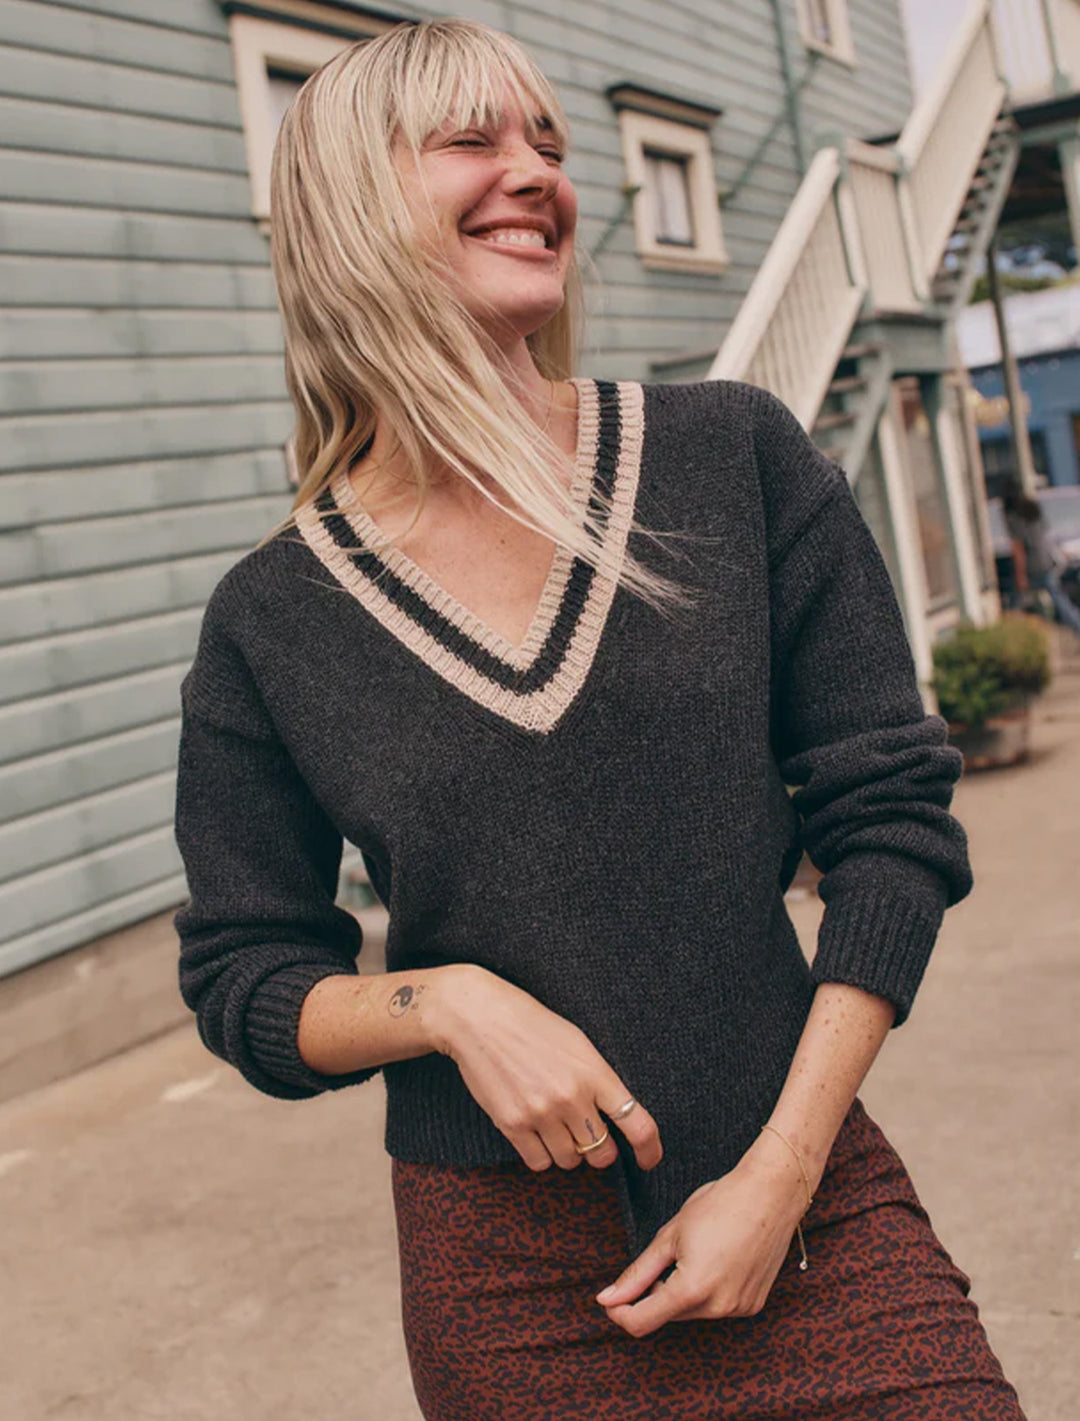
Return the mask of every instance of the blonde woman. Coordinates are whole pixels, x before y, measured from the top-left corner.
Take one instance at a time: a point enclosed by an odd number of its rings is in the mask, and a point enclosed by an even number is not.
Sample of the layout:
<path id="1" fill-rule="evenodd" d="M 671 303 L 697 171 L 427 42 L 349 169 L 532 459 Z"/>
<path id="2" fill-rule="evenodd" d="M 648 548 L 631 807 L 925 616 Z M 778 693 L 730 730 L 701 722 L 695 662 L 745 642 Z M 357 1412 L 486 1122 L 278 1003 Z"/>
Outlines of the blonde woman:
<path id="1" fill-rule="evenodd" d="M 937 1243 L 901 1164 L 855 1095 L 889 1027 L 905 1019 L 945 908 L 971 888 L 964 832 L 947 810 L 960 765 L 939 718 L 925 715 L 889 578 L 844 480 L 773 397 L 738 383 L 661 388 L 574 378 L 576 197 L 564 170 L 567 124 L 552 89 L 511 39 L 478 25 L 448 21 L 399 27 L 336 58 L 305 84 L 285 120 L 274 157 L 272 239 L 302 480 L 292 519 L 228 574 L 213 594 L 185 691 L 176 819 L 192 900 L 179 914 L 181 986 L 207 1044 L 266 1094 L 296 1100 L 384 1075 L 406 1343 L 419 1405 L 429 1421 L 668 1418 L 1015 1418 L 1020 1415 L 956 1269 Z M 386 974 L 357 976 L 358 925 L 333 903 L 344 838 L 359 846 L 389 917 Z M 823 871 L 824 918 L 812 971 L 802 958 L 782 897 L 804 845 Z"/>

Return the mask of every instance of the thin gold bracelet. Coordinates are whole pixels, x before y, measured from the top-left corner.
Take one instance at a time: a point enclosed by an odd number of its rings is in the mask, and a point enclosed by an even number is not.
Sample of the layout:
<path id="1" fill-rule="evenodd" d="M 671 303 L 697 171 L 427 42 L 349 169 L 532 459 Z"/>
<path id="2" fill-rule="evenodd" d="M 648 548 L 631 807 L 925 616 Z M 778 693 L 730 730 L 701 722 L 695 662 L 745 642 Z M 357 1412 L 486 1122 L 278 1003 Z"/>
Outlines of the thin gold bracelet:
<path id="1" fill-rule="evenodd" d="M 778 1130 L 770 1124 L 765 1124 L 760 1128 L 773 1134 L 784 1143 L 795 1158 L 802 1176 L 807 1195 L 807 1212 L 813 1203 L 813 1196 L 807 1171 L 800 1153 L 792 1143 Z M 800 1220 L 796 1225 L 796 1231 L 801 1257 L 799 1265 L 800 1271 L 806 1271 L 809 1266 L 807 1254 Z"/>

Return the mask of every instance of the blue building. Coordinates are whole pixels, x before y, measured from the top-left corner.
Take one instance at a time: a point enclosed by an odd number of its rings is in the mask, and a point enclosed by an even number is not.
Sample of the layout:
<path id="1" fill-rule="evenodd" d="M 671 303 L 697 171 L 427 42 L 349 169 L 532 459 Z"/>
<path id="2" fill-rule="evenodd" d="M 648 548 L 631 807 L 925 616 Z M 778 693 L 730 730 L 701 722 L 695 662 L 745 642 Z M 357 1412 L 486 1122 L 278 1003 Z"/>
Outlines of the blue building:
<path id="1" fill-rule="evenodd" d="M 1018 362 L 1036 472 L 1049 486 L 1080 484 L 1080 286 L 1068 285 L 1037 292 L 1013 294 L 1004 302 L 1010 342 Z M 1012 461 L 1008 409 L 997 334 L 989 301 L 969 308 L 957 322 L 961 351 L 974 387 L 974 410 L 990 496 L 1000 495 Z"/>

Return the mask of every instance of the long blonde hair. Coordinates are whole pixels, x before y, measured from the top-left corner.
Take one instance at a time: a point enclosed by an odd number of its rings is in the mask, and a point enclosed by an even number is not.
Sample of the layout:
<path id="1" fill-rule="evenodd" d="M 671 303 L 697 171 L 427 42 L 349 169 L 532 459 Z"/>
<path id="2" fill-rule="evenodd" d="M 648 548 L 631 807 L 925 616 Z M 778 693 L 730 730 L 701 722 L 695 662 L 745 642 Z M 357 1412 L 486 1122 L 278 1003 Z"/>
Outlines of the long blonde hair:
<path id="1" fill-rule="evenodd" d="M 564 149 L 569 139 L 566 117 L 553 89 L 515 40 L 482 24 L 453 19 L 403 24 L 344 50 L 304 82 L 283 120 L 274 151 L 271 178 L 271 259 L 285 331 L 285 373 L 296 416 L 293 442 L 299 485 L 292 512 L 315 503 L 339 473 L 349 469 L 372 439 L 377 420 L 385 420 L 419 490 L 414 524 L 430 486 L 429 469 L 442 467 L 465 479 L 498 506 L 595 566 L 601 544 L 596 512 L 571 509 L 563 477 L 567 456 L 533 423 L 499 371 L 490 341 L 454 294 L 439 259 L 418 238 L 394 160 L 394 143 L 402 138 L 416 154 L 427 137 L 449 119 L 466 127 L 498 120 L 502 94 L 508 88 L 525 112 L 546 119 L 552 139 Z M 554 382 L 572 377 L 582 321 L 582 282 L 576 257 L 569 268 L 564 305 L 527 343 L 540 375 Z M 625 555 L 617 578 L 660 610 L 695 600 L 685 589 Z M 513 501 L 520 514 L 492 495 L 484 479 Z M 639 529 L 654 540 L 672 536 Z"/>

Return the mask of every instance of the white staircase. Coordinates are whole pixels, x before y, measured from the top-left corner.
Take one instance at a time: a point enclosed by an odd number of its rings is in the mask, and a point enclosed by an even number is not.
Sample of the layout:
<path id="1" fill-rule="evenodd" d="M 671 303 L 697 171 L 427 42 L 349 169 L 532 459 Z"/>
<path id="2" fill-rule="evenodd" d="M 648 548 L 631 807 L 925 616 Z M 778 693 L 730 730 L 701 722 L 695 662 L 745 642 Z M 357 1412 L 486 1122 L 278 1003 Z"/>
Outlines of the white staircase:
<path id="1" fill-rule="evenodd" d="M 969 291 L 976 263 L 994 230 L 1013 173 L 1018 149 L 1012 122 L 1002 116 L 1008 91 L 997 43 L 994 11 L 1045 4 L 1042 0 L 976 0 L 946 56 L 895 144 L 877 146 L 851 139 L 819 150 L 710 370 L 709 378 L 741 379 L 768 388 L 784 400 L 825 449 L 855 477 L 889 390 L 889 356 L 882 343 L 862 340 L 856 327 L 880 317 L 946 318 Z M 1076 0 L 1052 0 L 1054 4 L 1080 10 Z"/>

